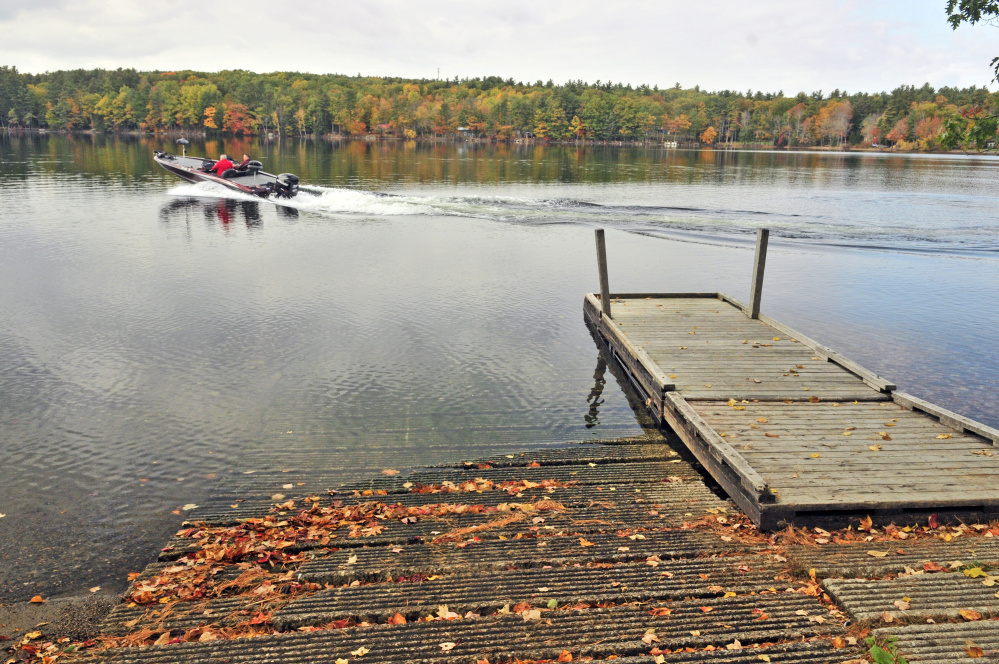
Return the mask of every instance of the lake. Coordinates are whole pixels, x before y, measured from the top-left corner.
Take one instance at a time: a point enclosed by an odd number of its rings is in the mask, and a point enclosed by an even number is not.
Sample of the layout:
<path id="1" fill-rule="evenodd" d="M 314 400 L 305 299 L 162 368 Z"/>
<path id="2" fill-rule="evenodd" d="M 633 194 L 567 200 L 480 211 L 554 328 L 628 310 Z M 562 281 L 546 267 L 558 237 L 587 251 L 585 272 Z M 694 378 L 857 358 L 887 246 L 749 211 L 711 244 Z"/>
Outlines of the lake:
<path id="1" fill-rule="evenodd" d="M 123 590 L 125 574 L 148 563 L 183 518 L 181 506 L 203 500 L 230 473 L 315 463 L 340 478 L 576 441 L 641 434 L 640 408 L 604 361 L 582 318 L 583 293 L 597 290 L 593 228 L 606 227 L 612 291 L 723 291 L 748 300 L 755 228 L 772 228 L 762 310 L 894 381 L 904 390 L 994 426 L 999 425 L 999 160 L 991 157 L 821 153 L 689 151 L 632 148 L 293 141 L 192 141 L 192 154 L 249 153 L 270 171 L 299 173 L 304 191 L 286 205 L 247 198 L 175 179 L 152 162 L 153 149 L 174 149 L 167 139 L 0 135 L 0 514 L 0 600 L 80 593 L 92 586 Z"/>

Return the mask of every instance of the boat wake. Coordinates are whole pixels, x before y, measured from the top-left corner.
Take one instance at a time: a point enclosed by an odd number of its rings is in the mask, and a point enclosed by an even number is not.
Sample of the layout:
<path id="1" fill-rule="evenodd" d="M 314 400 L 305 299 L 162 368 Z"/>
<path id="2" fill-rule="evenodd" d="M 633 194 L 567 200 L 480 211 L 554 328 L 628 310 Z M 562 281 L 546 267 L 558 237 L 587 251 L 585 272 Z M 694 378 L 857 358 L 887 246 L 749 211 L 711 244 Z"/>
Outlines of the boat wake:
<path id="1" fill-rule="evenodd" d="M 752 242 L 758 227 L 769 226 L 776 242 L 928 253 L 974 254 L 995 256 L 999 251 L 995 224 L 954 227 L 952 219 L 929 220 L 899 215 L 895 224 L 880 218 L 866 220 L 861 217 L 829 214 L 829 209 L 803 201 L 768 210 L 687 205 L 662 205 L 647 199 L 639 203 L 616 200 L 590 201 L 569 197 L 529 197 L 520 196 L 389 193 L 339 187 L 302 185 L 297 196 L 290 199 L 269 198 L 274 204 L 326 217 L 345 218 L 370 218 L 416 216 L 463 217 L 530 225 L 570 224 L 579 225 L 599 225 L 659 237 L 715 244 L 743 244 Z M 212 183 L 176 185 L 167 192 L 174 196 L 263 200 Z M 919 201 L 901 201 L 910 207 Z"/>

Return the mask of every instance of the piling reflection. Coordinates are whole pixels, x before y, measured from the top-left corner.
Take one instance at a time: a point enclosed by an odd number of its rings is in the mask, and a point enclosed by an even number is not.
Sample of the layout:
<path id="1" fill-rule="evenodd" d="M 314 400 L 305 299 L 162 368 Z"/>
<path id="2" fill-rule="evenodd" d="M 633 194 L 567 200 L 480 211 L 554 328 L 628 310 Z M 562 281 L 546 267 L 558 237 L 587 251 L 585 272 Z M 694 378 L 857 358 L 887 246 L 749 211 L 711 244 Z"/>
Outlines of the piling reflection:
<path id="1" fill-rule="evenodd" d="M 598 354 L 597 363 L 594 373 L 594 384 L 587 398 L 589 409 L 588 413 L 584 415 L 585 427 L 588 429 L 595 427 L 599 422 L 599 408 L 605 401 L 601 398 L 606 381 L 604 377 L 607 369 L 607 364 L 603 356 Z"/>

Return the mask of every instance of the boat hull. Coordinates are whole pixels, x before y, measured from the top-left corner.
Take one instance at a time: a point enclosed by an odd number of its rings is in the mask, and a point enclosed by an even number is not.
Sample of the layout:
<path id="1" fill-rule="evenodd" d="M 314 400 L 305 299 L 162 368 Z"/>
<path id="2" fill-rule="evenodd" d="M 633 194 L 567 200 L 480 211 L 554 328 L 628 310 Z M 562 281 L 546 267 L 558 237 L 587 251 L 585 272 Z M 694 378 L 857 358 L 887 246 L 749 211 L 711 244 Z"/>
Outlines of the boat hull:
<path id="1" fill-rule="evenodd" d="M 194 183 L 203 182 L 211 182 L 235 191 L 265 198 L 272 196 L 287 198 L 294 197 L 298 192 L 298 178 L 292 174 L 275 175 L 259 170 L 236 171 L 234 168 L 227 172 L 228 177 L 222 177 L 213 172 L 203 170 L 206 164 L 214 164 L 212 160 L 183 155 L 178 156 L 164 152 L 156 151 L 153 157 L 155 162 L 172 174 L 186 181 Z"/>

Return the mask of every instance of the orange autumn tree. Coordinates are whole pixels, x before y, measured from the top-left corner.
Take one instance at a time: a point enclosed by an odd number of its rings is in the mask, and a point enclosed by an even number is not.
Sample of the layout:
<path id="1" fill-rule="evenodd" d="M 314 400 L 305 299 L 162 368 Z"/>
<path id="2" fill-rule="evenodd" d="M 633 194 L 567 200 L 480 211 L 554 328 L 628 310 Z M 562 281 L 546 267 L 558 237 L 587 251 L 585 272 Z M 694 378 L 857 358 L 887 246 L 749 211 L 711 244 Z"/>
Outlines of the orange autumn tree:
<path id="1" fill-rule="evenodd" d="M 700 141 L 709 145 L 713 144 L 718 135 L 718 133 L 713 126 L 710 126 L 700 134 Z"/>
<path id="2" fill-rule="evenodd" d="M 216 129 L 218 128 L 215 121 L 216 109 L 214 106 L 209 106 L 205 108 L 204 115 L 204 121 L 203 123 L 206 128 L 212 129 Z"/>

